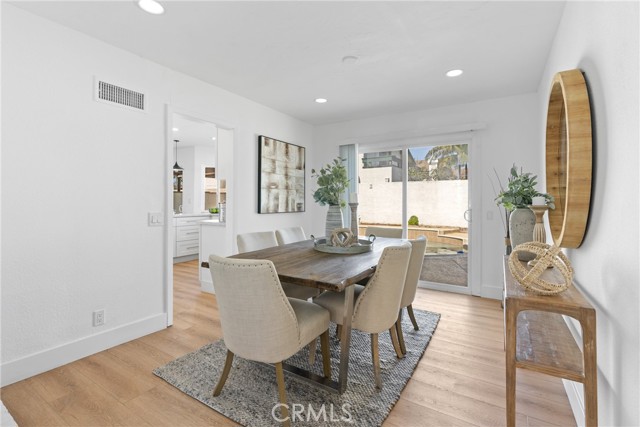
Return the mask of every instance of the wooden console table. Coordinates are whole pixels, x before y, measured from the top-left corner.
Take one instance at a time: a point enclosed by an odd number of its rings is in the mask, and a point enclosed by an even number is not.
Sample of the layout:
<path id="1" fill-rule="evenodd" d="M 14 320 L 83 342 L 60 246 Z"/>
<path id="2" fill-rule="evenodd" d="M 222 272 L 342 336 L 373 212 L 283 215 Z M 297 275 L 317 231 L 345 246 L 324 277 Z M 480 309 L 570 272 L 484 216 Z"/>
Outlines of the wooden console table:
<path id="1" fill-rule="evenodd" d="M 560 294 L 552 296 L 539 295 L 527 290 L 516 282 L 508 267 L 508 257 L 504 257 L 505 286 L 504 291 L 504 308 L 506 363 L 506 415 L 507 427 L 515 426 L 516 414 L 516 368 L 526 369 L 583 383 L 585 403 L 585 419 L 587 427 L 597 426 L 597 376 L 596 353 L 596 311 L 586 300 L 579 290 L 573 285 Z M 576 343 L 562 316 L 569 316 L 579 321 L 582 328 L 583 352 Z M 563 278 L 553 268 L 543 273 L 549 281 L 560 283 Z"/>

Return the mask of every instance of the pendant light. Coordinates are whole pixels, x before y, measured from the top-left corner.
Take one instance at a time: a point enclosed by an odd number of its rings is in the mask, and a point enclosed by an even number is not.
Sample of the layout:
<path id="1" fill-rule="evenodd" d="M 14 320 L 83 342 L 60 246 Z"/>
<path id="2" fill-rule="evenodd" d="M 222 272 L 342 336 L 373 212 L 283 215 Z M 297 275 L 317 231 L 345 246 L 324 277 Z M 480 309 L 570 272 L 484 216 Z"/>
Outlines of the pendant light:
<path id="1" fill-rule="evenodd" d="M 177 142 L 178 144 L 179 140 L 174 140 L 175 144 L 175 163 L 173 167 L 174 170 L 183 170 L 183 168 L 178 165 L 177 158 Z"/>

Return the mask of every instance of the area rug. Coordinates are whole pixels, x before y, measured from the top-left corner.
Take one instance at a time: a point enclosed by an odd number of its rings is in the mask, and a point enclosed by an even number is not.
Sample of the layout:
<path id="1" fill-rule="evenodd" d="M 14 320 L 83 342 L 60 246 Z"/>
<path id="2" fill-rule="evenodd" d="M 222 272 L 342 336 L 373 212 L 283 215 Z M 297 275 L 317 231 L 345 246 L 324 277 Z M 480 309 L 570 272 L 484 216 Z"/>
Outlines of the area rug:
<path id="1" fill-rule="evenodd" d="M 285 371 L 286 394 L 293 425 L 334 426 L 380 426 L 392 409 L 426 349 L 440 319 L 440 314 L 419 310 L 413 310 L 420 329 L 415 331 L 408 317 L 403 315 L 403 327 L 407 356 L 397 360 L 388 331 L 379 335 L 379 349 L 383 387 L 381 391 L 375 388 L 371 358 L 370 335 L 353 329 L 352 334 L 347 391 L 341 395 L 320 389 Z M 281 419 L 274 368 L 235 357 L 232 369 L 220 396 L 213 398 L 212 393 L 221 374 L 226 355 L 226 349 L 223 340 L 218 340 L 154 370 L 155 374 L 180 390 L 231 419 L 245 426 L 278 426 Z M 308 355 L 308 346 L 286 362 L 322 375 L 322 360 L 319 341 L 315 363 L 309 370 Z M 331 328 L 331 349 L 332 379 L 338 379 L 339 357 L 339 344 L 334 335 L 335 328 Z"/>

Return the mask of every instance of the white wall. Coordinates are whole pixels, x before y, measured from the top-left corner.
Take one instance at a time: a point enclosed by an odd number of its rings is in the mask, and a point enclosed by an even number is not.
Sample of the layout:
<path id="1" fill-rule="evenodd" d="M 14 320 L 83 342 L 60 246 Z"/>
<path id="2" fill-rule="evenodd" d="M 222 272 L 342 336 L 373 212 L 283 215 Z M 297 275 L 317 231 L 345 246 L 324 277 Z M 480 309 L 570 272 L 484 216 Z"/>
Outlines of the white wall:
<path id="1" fill-rule="evenodd" d="M 408 213 L 409 219 L 413 214 L 418 217 L 420 225 L 429 225 L 467 228 L 468 224 L 464 218 L 464 213 L 468 208 L 468 180 L 446 180 L 438 181 L 409 182 L 407 187 Z M 378 181 L 374 183 L 360 175 L 361 181 L 358 187 L 359 197 L 358 215 L 361 223 L 376 224 L 402 224 L 402 182 L 390 182 Z M 370 171 L 376 169 L 367 169 L 364 171 Z"/>
<path id="2" fill-rule="evenodd" d="M 316 155 L 312 167 L 317 168 L 338 155 L 338 145 L 351 143 L 384 144 L 386 140 L 394 147 L 405 143 L 425 145 L 427 139 L 432 146 L 435 141 L 425 136 L 472 127 L 480 122 L 486 128 L 475 131 L 470 151 L 472 166 L 478 170 L 470 169 L 471 178 L 481 180 L 478 206 L 474 206 L 474 232 L 480 232 L 479 248 L 475 248 L 474 256 L 481 260 L 481 273 L 482 295 L 500 298 L 502 286 L 502 255 L 504 251 L 504 233 L 500 219 L 500 213 L 494 202 L 495 196 L 490 181 L 494 175 L 494 168 L 499 172 L 505 182 L 510 167 L 514 163 L 533 173 L 539 173 L 542 169 L 540 153 L 541 142 L 540 137 L 538 99 L 535 93 L 468 104 L 384 116 L 316 127 L 314 138 Z M 321 224 L 327 208 L 316 212 L 315 223 Z M 456 140 L 471 138 L 468 134 L 441 137 Z"/>
<path id="3" fill-rule="evenodd" d="M 195 206 L 196 182 L 197 168 L 195 159 L 196 147 L 191 146 L 189 147 L 179 147 L 177 151 L 178 164 L 183 168 L 182 177 L 183 177 L 182 196 L 182 213 L 195 213 Z"/>
<path id="4" fill-rule="evenodd" d="M 163 227 L 147 227 L 147 212 L 161 212 L 168 206 L 165 169 L 168 164 L 165 129 L 165 103 L 182 112 L 191 112 L 235 126 L 234 155 L 235 205 L 228 208 L 237 232 L 298 225 L 308 228 L 312 223 L 312 214 L 257 215 L 257 135 L 264 134 L 307 147 L 308 159 L 313 155 L 312 126 L 185 75 L 173 71 L 36 16 L 3 2 L 2 7 L 2 243 L 2 385 L 7 384 L 158 329 L 165 325 Z M 93 75 L 136 89 L 141 87 L 147 95 L 148 111 L 141 113 L 93 101 Z M 92 311 L 105 309 L 106 325 L 92 328 Z"/>
<path id="5" fill-rule="evenodd" d="M 639 212 L 638 199 L 639 177 L 638 173 L 639 111 L 638 105 L 639 87 L 639 6 L 637 2 L 568 2 L 539 87 L 539 111 L 542 117 L 539 127 L 544 128 L 551 79 L 556 72 L 576 68 L 583 70 L 589 88 L 592 112 L 593 134 L 593 174 L 590 216 L 586 235 L 581 248 L 566 251 L 575 269 L 575 280 L 597 310 L 599 420 L 601 425 L 640 426 L 638 385 L 640 381 L 639 314 Z M 537 154 L 541 159 L 545 152 L 542 147 Z"/>
<path id="6" fill-rule="evenodd" d="M 183 196 L 182 213 L 199 213 L 203 212 L 203 195 L 204 191 L 203 166 L 211 166 L 216 165 L 216 146 L 213 140 L 209 146 L 200 145 L 178 148 L 177 152 L 180 166 L 183 167 Z"/>

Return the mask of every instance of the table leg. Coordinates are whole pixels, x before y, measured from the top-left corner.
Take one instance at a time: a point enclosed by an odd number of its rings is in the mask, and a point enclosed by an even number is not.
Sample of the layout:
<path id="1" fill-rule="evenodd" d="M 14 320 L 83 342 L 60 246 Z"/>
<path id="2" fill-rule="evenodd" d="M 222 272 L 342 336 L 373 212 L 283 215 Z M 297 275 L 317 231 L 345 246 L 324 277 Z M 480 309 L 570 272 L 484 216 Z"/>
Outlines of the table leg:
<path id="1" fill-rule="evenodd" d="M 354 305 L 353 303 L 355 286 L 347 286 L 344 291 L 345 295 L 344 300 L 344 316 L 342 324 L 341 337 L 341 343 L 340 360 L 338 386 L 338 390 L 340 394 L 345 393 L 347 385 L 348 369 L 350 350 L 351 326 Z"/>
<path id="2" fill-rule="evenodd" d="M 518 312 L 513 302 L 506 299 L 505 304 L 506 336 L 505 345 L 506 349 L 506 423 L 507 427 L 514 427 L 516 418 L 516 340 L 517 318 Z"/>
<path id="3" fill-rule="evenodd" d="M 582 323 L 583 346 L 584 386 L 585 412 L 585 423 L 587 427 L 593 427 L 598 425 L 597 390 L 596 338 L 595 332 L 596 328 L 595 316 L 583 316 Z"/>

